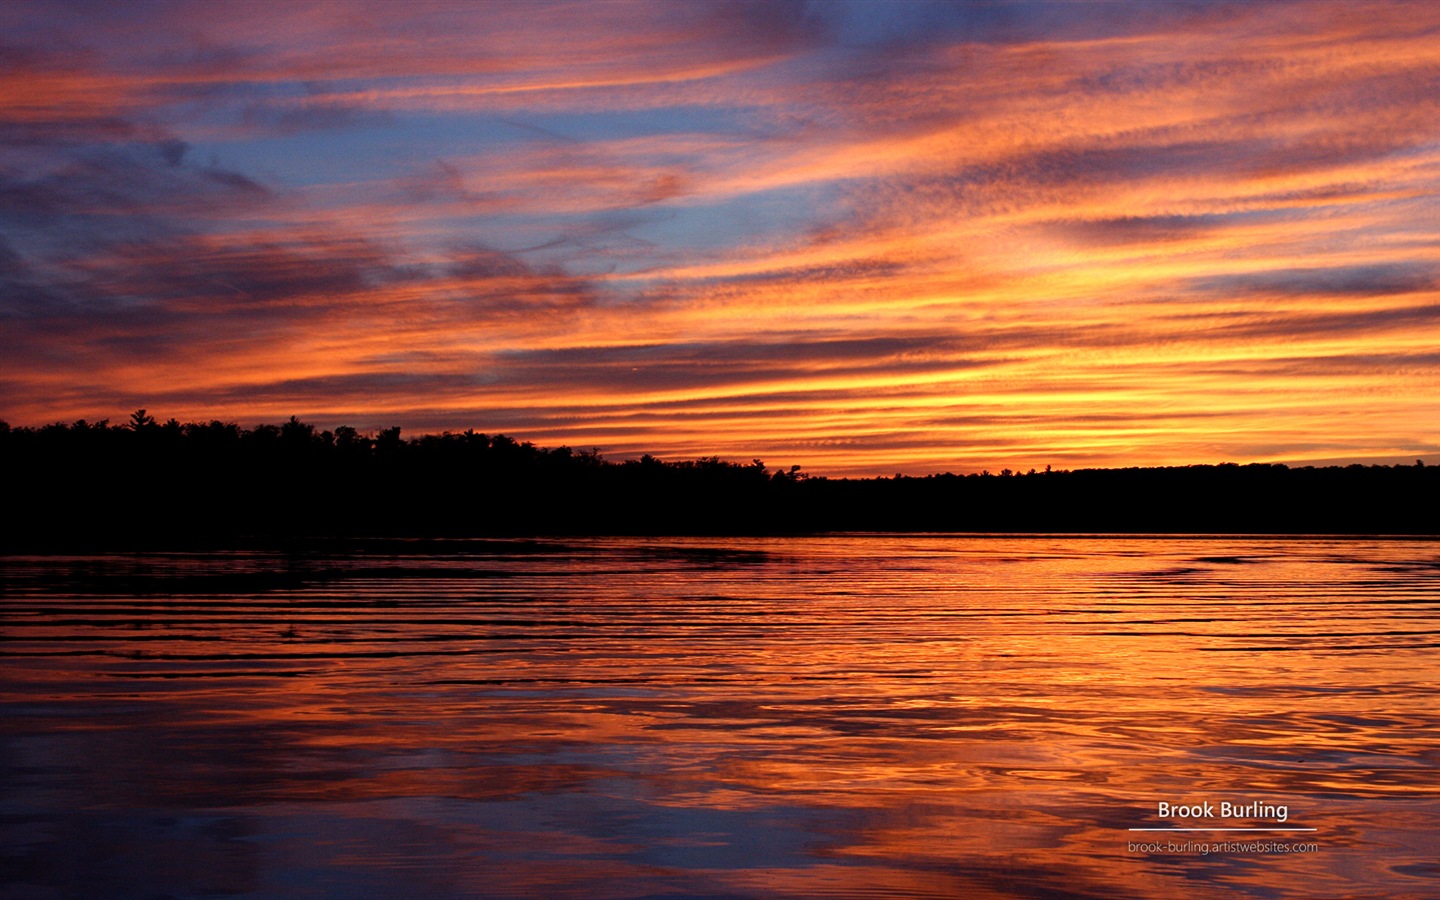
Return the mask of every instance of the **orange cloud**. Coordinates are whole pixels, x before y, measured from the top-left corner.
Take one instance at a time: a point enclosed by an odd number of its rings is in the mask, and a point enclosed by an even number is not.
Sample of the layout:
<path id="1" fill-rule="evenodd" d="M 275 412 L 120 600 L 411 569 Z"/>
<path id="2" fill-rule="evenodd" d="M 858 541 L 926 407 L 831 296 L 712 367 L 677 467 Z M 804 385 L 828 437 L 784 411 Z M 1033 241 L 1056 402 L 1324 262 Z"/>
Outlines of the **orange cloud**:
<path id="1" fill-rule="evenodd" d="M 874 40 L 839 9 L 763 5 L 583 4 L 191 6 L 142 23 L 104 16 L 41 33 L 2 13 L 23 50 L 0 58 L 0 278 L 10 351 L 0 374 L 0 415 L 14 422 L 122 415 L 138 405 L 183 418 L 281 419 L 293 413 L 328 424 L 480 429 L 628 454 L 753 456 L 837 474 L 1262 460 L 1406 457 L 1439 453 L 1440 266 L 1435 185 L 1440 177 L 1439 16 L 1425 5 L 1290 4 L 1192 9 L 1155 4 L 1132 16 L 997 22 L 961 4 L 923 29 L 888 8 L 894 39 Z"/>

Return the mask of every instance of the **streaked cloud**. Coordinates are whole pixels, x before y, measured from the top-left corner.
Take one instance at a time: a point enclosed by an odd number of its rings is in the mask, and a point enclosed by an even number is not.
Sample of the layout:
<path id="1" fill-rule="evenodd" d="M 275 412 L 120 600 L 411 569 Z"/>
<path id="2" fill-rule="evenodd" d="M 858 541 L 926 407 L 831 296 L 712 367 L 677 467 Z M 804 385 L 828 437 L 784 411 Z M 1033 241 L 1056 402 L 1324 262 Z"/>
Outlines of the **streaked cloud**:
<path id="1" fill-rule="evenodd" d="M 13 4 L 0 12 L 0 305 L 8 346 L 0 376 L 0 416 L 17 423 L 121 416 L 138 405 L 181 418 L 281 419 L 295 413 L 322 424 L 489 430 L 624 454 L 755 456 L 835 474 L 1264 460 L 1411 458 L 1435 452 L 1440 363 L 1440 11 L 1419 3 L 765 4 L 146 4 L 116 8 Z"/>

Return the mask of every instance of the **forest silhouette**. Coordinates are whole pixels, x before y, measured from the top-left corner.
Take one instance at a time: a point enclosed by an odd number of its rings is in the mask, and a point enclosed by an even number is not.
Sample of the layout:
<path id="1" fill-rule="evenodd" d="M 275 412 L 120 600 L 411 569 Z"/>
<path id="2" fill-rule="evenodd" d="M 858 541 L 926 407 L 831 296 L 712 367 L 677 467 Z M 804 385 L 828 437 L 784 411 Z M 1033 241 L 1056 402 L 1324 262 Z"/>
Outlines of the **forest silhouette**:
<path id="1" fill-rule="evenodd" d="M 1013 472 L 856 479 L 806 476 L 798 466 L 771 471 L 760 459 L 743 464 L 712 457 L 685 461 L 605 460 L 598 450 L 547 449 L 500 434 L 463 431 L 404 438 L 398 426 L 367 435 L 347 426 L 325 431 L 297 419 L 249 428 L 223 422 L 160 422 L 140 409 L 124 425 L 82 421 L 31 428 L 0 423 L 0 454 L 15 484 L 5 542 L 13 548 L 77 545 L 213 544 L 217 542 L 328 537 L 434 537 L 552 535 L 763 535 L 850 531 L 1076 533 L 1433 534 L 1440 497 L 1440 466 L 1291 467 L 1267 464 Z"/>

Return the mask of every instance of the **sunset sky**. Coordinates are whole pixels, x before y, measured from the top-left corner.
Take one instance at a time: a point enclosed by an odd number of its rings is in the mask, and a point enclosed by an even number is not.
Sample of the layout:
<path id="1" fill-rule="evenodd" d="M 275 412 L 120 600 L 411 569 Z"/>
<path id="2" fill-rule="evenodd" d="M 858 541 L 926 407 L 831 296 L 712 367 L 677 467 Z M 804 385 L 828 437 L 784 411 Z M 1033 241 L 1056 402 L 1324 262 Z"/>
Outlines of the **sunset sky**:
<path id="1" fill-rule="evenodd" d="M 718 456 L 837 475 L 1223 462 L 1440 461 L 1440 3 L 770 3 L 7 3 L 0 6 L 0 417 L 14 425 L 125 417 L 141 405 L 161 417 L 260 423 L 297 415 L 320 426 L 502 432 L 547 446 L 598 447 L 609 458 Z"/>

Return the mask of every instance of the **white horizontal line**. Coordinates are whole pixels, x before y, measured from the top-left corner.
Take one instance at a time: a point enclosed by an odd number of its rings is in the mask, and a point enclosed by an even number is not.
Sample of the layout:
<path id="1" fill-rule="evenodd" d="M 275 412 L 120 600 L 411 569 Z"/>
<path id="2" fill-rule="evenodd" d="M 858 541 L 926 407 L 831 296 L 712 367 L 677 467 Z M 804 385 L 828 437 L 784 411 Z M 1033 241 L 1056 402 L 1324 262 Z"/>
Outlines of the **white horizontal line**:
<path id="1" fill-rule="evenodd" d="M 1129 828 L 1128 831 L 1153 832 L 1193 832 L 1208 831 L 1231 832 L 1316 832 L 1317 828 L 1305 828 L 1301 827 L 1287 828 L 1266 828 L 1256 827 L 1248 828 L 1244 827 L 1230 828 L 1219 827 L 1205 828 Z"/>

